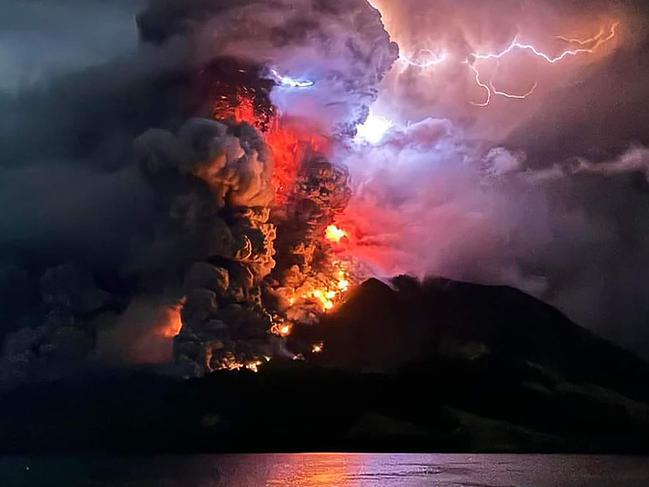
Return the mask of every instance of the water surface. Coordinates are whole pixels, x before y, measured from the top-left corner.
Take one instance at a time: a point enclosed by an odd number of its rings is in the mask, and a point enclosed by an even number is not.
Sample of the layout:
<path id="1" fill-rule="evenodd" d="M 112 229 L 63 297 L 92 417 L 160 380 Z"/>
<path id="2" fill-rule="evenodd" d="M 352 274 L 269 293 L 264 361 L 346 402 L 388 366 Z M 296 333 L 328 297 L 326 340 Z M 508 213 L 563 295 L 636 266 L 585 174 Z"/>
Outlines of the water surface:
<path id="1" fill-rule="evenodd" d="M 538 455 L 374 454 L 335 454 L 212 455 L 111 458 L 48 458 L 0 457 L 0 485 L 28 487 L 61 486 L 123 487 L 343 487 L 529 487 L 649 487 L 649 459 L 642 457 Z"/>

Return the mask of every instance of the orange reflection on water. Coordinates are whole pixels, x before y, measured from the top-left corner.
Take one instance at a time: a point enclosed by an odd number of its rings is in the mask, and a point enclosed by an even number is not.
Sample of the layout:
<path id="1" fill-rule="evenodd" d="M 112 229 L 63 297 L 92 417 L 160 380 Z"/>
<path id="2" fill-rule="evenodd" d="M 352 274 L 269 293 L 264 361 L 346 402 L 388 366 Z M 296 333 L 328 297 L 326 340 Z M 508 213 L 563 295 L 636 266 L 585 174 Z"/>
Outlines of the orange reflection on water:
<path id="1" fill-rule="evenodd" d="M 219 463 L 220 479 L 215 487 L 363 487 L 361 481 L 368 459 L 372 457 L 361 454 L 339 453 L 314 453 L 306 454 L 235 455 L 221 457 Z"/>
<path id="2" fill-rule="evenodd" d="M 312 487 L 356 487 L 360 485 L 359 476 L 361 472 L 363 463 L 363 456 L 345 453 L 316 453 L 305 455 L 286 455 L 282 460 L 281 465 L 270 472 L 270 477 L 266 483 L 266 487 L 284 487 L 289 486 Z"/>

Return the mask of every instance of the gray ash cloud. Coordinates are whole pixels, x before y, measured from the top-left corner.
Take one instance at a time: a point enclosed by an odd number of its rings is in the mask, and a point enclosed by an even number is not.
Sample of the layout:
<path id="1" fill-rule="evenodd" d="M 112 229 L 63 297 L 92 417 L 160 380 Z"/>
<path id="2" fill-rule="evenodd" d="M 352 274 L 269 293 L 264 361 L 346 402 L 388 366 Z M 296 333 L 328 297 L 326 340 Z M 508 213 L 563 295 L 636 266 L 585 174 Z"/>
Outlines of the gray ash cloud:
<path id="1" fill-rule="evenodd" d="M 231 353 L 254 357 L 283 352 L 268 331 L 270 319 L 262 304 L 261 285 L 275 267 L 275 222 L 270 222 L 272 158 L 259 131 L 246 124 L 212 122 L 214 96 L 242 86 L 256 90 L 260 104 L 270 106 L 273 86 L 267 75 L 270 66 L 293 72 L 300 66 L 321 80 L 317 96 L 300 98 L 294 118 L 319 110 L 326 122 L 319 129 L 327 133 L 350 133 L 376 95 L 376 85 L 397 55 L 374 10 L 364 2 L 303 2 L 150 1 L 137 17 L 141 43 L 129 49 L 115 49 L 115 59 L 44 78 L 0 97 L 4 116 L 1 126 L 0 185 L 5 214 L 0 224 L 3 259 L 0 285 L 3 297 L 21 296 L 3 305 L 2 358 L 4 383 L 55 377 L 78 367 L 149 363 L 168 359 L 171 340 L 161 326 L 167 311 L 184 299 L 183 332 L 176 345 L 179 360 L 199 374 L 216 366 Z"/>

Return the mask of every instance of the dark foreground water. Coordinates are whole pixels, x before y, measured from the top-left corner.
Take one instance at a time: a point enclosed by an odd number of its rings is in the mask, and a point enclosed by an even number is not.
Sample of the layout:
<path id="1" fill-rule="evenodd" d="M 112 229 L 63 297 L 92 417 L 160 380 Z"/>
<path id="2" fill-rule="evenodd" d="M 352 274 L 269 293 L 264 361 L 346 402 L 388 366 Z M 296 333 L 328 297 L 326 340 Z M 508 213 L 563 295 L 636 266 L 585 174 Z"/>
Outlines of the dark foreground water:
<path id="1" fill-rule="evenodd" d="M 290 487 L 421 487 L 425 486 L 448 487 L 562 487 L 566 486 L 611 487 L 649 487 L 649 459 L 640 457 L 500 455 L 384 454 L 273 454 L 269 455 L 224 455 L 110 458 L 48 458 L 0 457 L 0 487 L 22 486 L 29 487 L 59 486 L 64 487 L 84 486 L 119 487 Z"/>

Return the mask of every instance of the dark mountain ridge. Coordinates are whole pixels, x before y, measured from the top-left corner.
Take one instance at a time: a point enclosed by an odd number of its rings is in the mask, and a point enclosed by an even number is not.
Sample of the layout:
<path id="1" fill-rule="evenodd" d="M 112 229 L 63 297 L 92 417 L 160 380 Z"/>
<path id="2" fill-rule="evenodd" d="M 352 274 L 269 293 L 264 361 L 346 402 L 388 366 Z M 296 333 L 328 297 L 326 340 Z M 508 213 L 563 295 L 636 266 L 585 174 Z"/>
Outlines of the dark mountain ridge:
<path id="1" fill-rule="evenodd" d="M 506 286 L 488 286 L 454 281 L 442 278 L 427 279 L 422 283 L 408 276 L 400 276 L 387 284 L 372 278 L 362 284 L 339 311 L 329 317 L 314 330 L 328 345 L 321 359 L 338 366 L 384 370 L 437 356 L 474 355 L 474 359 L 486 355 L 533 363 L 550 368 L 572 380 L 610 387 L 632 398 L 644 401 L 649 400 L 649 364 L 633 354 L 576 324 L 556 309 L 516 289 Z"/>
<path id="2" fill-rule="evenodd" d="M 146 371 L 96 371 L 55 383 L 26 385 L 0 395 L 0 435 L 4 452 L 118 451 L 127 452 L 278 451 L 505 451 L 649 453 L 649 366 L 639 358 L 581 328 L 553 308 L 515 289 L 430 279 L 422 283 L 408 277 L 398 277 L 388 284 L 370 279 L 355 290 L 346 303 L 315 327 L 303 329 L 293 336 L 289 345 L 305 349 L 306 361 L 273 360 L 258 372 L 218 372 L 201 379 L 183 380 Z M 309 354 L 311 343 L 324 340 L 324 352 Z"/>

